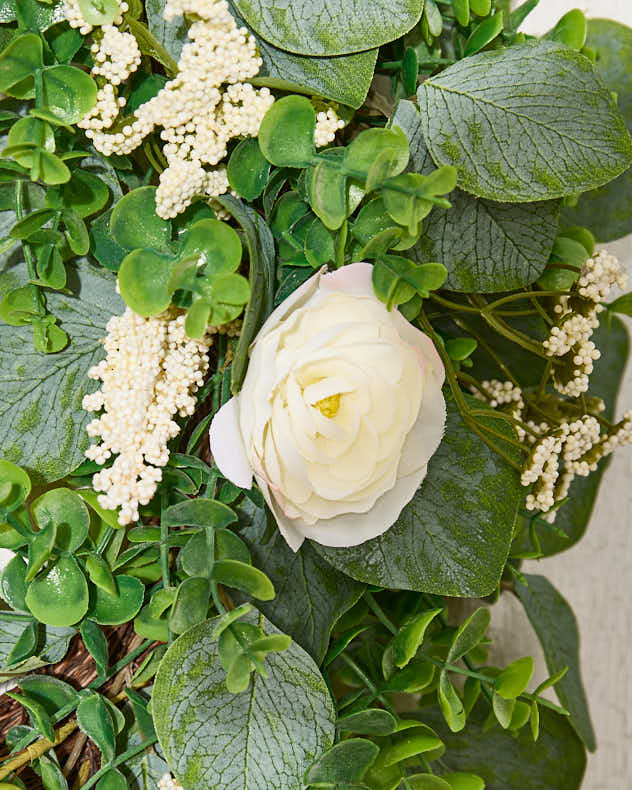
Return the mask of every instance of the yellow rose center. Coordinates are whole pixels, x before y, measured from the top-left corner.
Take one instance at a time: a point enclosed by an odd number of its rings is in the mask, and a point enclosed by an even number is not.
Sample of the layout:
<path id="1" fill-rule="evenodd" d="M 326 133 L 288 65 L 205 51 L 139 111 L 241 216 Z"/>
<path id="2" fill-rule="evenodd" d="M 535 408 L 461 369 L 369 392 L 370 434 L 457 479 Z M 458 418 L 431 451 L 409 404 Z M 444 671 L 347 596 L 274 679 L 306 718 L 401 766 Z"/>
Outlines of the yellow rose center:
<path id="1" fill-rule="evenodd" d="M 335 417 L 339 410 L 341 397 L 340 393 L 338 393 L 322 399 L 313 404 L 318 408 L 324 416 L 331 419 L 331 418 Z"/>

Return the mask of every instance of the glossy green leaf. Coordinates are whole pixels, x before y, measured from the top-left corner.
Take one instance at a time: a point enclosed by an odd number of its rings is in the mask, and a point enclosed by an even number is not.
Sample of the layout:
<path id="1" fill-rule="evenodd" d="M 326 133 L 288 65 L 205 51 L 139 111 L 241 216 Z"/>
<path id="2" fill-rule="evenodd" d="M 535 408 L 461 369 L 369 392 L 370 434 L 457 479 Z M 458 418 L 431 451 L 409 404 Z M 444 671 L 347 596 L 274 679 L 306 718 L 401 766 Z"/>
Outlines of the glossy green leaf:
<path id="1" fill-rule="evenodd" d="M 160 250 L 168 247 L 171 235 L 171 224 L 157 215 L 155 200 L 156 186 L 144 186 L 133 190 L 120 199 L 116 204 L 113 209 L 110 221 L 110 228 L 113 238 L 120 246 L 131 250 L 143 247 L 148 247 Z"/>
<path id="2" fill-rule="evenodd" d="M 25 600 L 28 608 L 39 621 L 48 625 L 59 626 L 69 626 L 79 621 L 88 610 L 88 589 L 86 579 L 73 556 L 63 555 L 32 581 L 28 587 Z"/>
<path id="3" fill-rule="evenodd" d="M 26 593 L 27 587 L 26 580 L 27 566 L 22 556 L 16 555 L 5 566 L 0 577 L 0 596 L 13 610 L 20 611 L 29 611 L 26 602 Z"/>
<path id="4" fill-rule="evenodd" d="M 489 609 L 485 607 L 480 607 L 461 624 L 456 633 L 449 648 L 446 658 L 446 663 L 454 663 L 478 645 L 484 637 L 489 626 L 491 617 Z"/>
<path id="5" fill-rule="evenodd" d="M 9 147 L 31 144 L 51 152 L 55 151 L 55 142 L 54 131 L 50 125 L 39 119 L 32 117 L 24 117 L 13 124 L 9 131 L 7 142 Z M 17 153 L 12 157 L 22 166 L 28 168 L 32 167 L 33 157 L 32 152 L 26 151 L 21 154 Z"/>
<path id="6" fill-rule="evenodd" d="M 533 674 L 534 668 L 534 662 L 532 657 L 525 657 L 516 660 L 507 666 L 494 680 L 494 688 L 497 694 L 506 699 L 512 699 L 517 697 L 525 691 Z"/>
<path id="7" fill-rule="evenodd" d="M 442 609 L 432 609 L 414 616 L 402 626 L 394 638 L 392 643 L 393 659 L 396 666 L 400 669 L 407 665 L 416 654 L 423 641 L 426 630 L 434 618 L 444 610 Z"/>
<path id="8" fill-rule="evenodd" d="M 220 782 L 238 790 L 259 787 L 269 790 L 285 790 L 289 786 L 300 786 L 304 772 L 332 743 L 334 731 L 334 713 L 329 693 L 315 664 L 303 650 L 294 643 L 285 652 L 269 654 L 265 661 L 267 679 L 255 672 L 246 691 L 236 697 L 226 690 L 226 674 L 219 660 L 217 642 L 213 635 L 217 622 L 216 618 L 194 627 L 174 642 L 165 655 L 157 674 L 152 699 L 153 718 L 161 747 L 179 781 L 192 790 L 206 790 Z M 252 612 L 246 615 L 247 622 L 262 627 L 266 635 L 280 633 L 262 615 Z M 243 736 L 226 742 L 226 732 L 241 732 Z M 184 748 L 193 738 L 199 747 L 193 752 Z M 271 721 L 285 722 L 283 726 L 270 726 Z"/>
<path id="9" fill-rule="evenodd" d="M 246 138 L 240 142 L 231 154 L 227 167 L 227 177 L 232 188 L 244 199 L 251 201 L 259 197 L 263 191 L 270 171 L 270 165 L 262 153 L 257 138 Z"/>
<path id="10" fill-rule="evenodd" d="M 372 765 L 379 753 L 379 747 L 372 742 L 365 739 L 351 738 L 337 744 L 320 756 L 305 774 L 305 783 L 319 787 L 334 787 L 339 785 L 360 782 L 368 769 Z"/>
<path id="11" fill-rule="evenodd" d="M 20 240 L 29 238 L 33 234 L 45 225 L 56 213 L 54 209 L 43 208 L 32 212 L 14 225 L 11 229 L 10 233 L 11 237 Z"/>
<path id="12" fill-rule="evenodd" d="M 491 7 L 491 0 L 469 0 L 470 8 L 476 15 L 481 16 L 486 16 L 490 13 Z"/>
<path id="13" fill-rule="evenodd" d="M 326 161 L 322 162 L 307 171 L 306 181 L 307 187 L 307 195 L 312 209 L 328 229 L 335 230 L 341 227 L 348 213 L 347 199 L 346 178 L 337 168 L 330 166 Z"/>
<path id="14" fill-rule="evenodd" d="M 40 531 L 36 532 L 29 543 L 28 556 L 28 570 L 25 579 L 27 583 L 31 582 L 39 571 L 49 558 L 55 544 L 57 528 L 55 522 L 49 521 Z"/>
<path id="15" fill-rule="evenodd" d="M 190 499 L 168 508 L 163 516 L 169 526 L 210 527 L 217 529 L 226 528 L 237 520 L 237 516 L 231 508 L 221 502 L 204 498 Z"/>
<path id="16" fill-rule="evenodd" d="M 439 678 L 438 693 L 438 700 L 445 720 L 452 732 L 459 732 L 465 727 L 466 717 L 465 711 L 463 703 L 456 690 L 445 671 L 442 671 Z"/>
<path id="17" fill-rule="evenodd" d="M 523 44 L 466 58 L 423 83 L 418 90 L 424 136 L 436 164 L 452 164 L 458 169 L 460 188 L 480 197 L 498 201 L 523 202 L 555 198 L 598 187 L 616 177 L 632 163 L 632 141 L 610 94 L 595 75 L 589 62 L 581 55 L 553 41 L 531 41 Z M 590 104 L 590 125 L 577 125 L 575 107 Z M 497 131 L 513 127 L 519 117 L 522 134 L 511 138 Z M 482 86 L 473 93 L 463 86 L 469 83 Z M 483 132 L 491 127 L 497 130 L 495 136 Z"/>
<path id="18" fill-rule="evenodd" d="M 57 529 L 56 544 L 59 549 L 66 552 L 73 553 L 82 545 L 88 534 L 90 523 L 90 518 L 87 508 L 78 494 L 66 488 L 58 488 L 47 491 L 33 502 L 32 509 L 33 516 L 41 528 L 50 523 L 54 523 Z"/>
<path id="19" fill-rule="evenodd" d="M 568 666 L 568 672 L 555 684 L 556 692 L 561 703 L 569 712 L 574 726 L 589 750 L 594 751 L 596 747 L 596 742 L 580 671 L 579 654 L 579 636 L 576 619 L 567 602 L 544 576 L 525 574 L 528 587 L 516 582 L 516 591 L 535 630 L 544 652 L 549 672 L 553 674 Z"/>
<path id="20" fill-rule="evenodd" d="M 169 636 L 168 617 L 164 616 L 159 618 L 152 617 L 149 610 L 149 605 L 142 608 L 134 620 L 134 629 L 136 633 L 144 639 L 148 639 L 165 642 L 167 641 Z"/>
<path id="21" fill-rule="evenodd" d="M 92 173 L 75 168 L 72 172 L 71 180 L 62 187 L 62 197 L 65 205 L 72 208 L 81 218 L 90 216 L 101 210 L 106 204 L 110 195 L 110 191 L 105 181 Z"/>
<path id="22" fill-rule="evenodd" d="M 496 718 L 499 723 L 504 729 L 508 729 L 510 726 L 516 704 L 516 700 L 512 698 L 505 698 L 494 692 L 492 701 L 493 705 L 493 711 Z"/>
<path id="23" fill-rule="evenodd" d="M 377 708 L 369 708 L 364 710 L 344 716 L 338 719 L 336 725 L 339 730 L 359 734 L 383 736 L 391 734 L 396 730 L 397 722 L 393 715 L 385 710 Z"/>
<path id="24" fill-rule="evenodd" d="M 174 633 L 179 634 L 204 621 L 207 617 L 210 595 L 210 584 L 207 578 L 193 578 L 184 579 L 178 588 L 169 619 L 169 627 Z"/>
<path id="25" fill-rule="evenodd" d="M 390 164 L 383 177 L 394 177 L 403 171 L 409 160 L 409 146 L 405 135 L 398 127 L 391 129 L 372 128 L 361 132 L 345 150 L 343 160 L 345 169 L 364 179 L 368 176 L 377 156 L 384 152 L 388 152 Z"/>
<path id="26" fill-rule="evenodd" d="M 11 95 L 15 95 L 21 98 L 29 98 L 33 96 L 33 73 L 42 65 L 43 59 L 41 38 L 33 33 L 26 32 L 12 40 L 0 54 L 0 92 Z"/>
<path id="27" fill-rule="evenodd" d="M 40 179 L 45 183 L 52 186 L 63 184 L 69 181 L 71 176 L 71 172 L 63 161 L 56 155 L 42 149 L 40 149 L 34 159 L 34 163 L 32 169 L 32 175 Z"/>
<path id="28" fill-rule="evenodd" d="M 469 0 L 453 0 L 452 4 L 455 17 L 457 21 L 461 26 L 466 27 L 470 21 L 470 11 Z"/>
<path id="29" fill-rule="evenodd" d="M 212 578 L 216 581 L 227 586 L 240 590 L 259 600 L 268 601 L 275 597 L 274 587 L 265 574 L 256 568 L 236 560 L 219 560 L 213 565 Z"/>
<path id="30" fill-rule="evenodd" d="M 130 252 L 123 260 L 120 267 L 118 281 L 121 295 L 127 304 L 137 313 L 145 317 L 157 315 L 166 310 L 170 303 L 172 292 L 169 286 L 175 263 L 173 256 L 164 252 L 160 252 L 147 248 L 141 248 Z"/>
<path id="31" fill-rule="evenodd" d="M 446 781 L 452 790 L 485 790 L 485 782 L 479 777 L 473 774 L 459 772 L 457 773 L 445 774 L 442 778 Z"/>
<path id="32" fill-rule="evenodd" d="M 384 255 L 373 265 L 372 280 L 376 296 L 385 304 L 388 310 L 408 301 L 416 294 L 426 298 L 430 291 L 440 287 L 445 280 L 447 271 L 442 264 L 428 263 L 419 265 L 404 257 L 397 255 Z"/>
<path id="33" fill-rule="evenodd" d="M 451 786 L 444 778 L 431 774 L 415 774 L 408 777 L 408 782 L 412 790 L 450 790 Z"/>
<path id="34" fill-rule="evenodd" d="M 503 30 L 503 12 L 501 11 L 488 17 L 477 25 L 472 32 L 467 40 L 464 53 L 466 57 L 477 53 L 494 40 Z"/>
<path id="35" fill-rule="evenodd" d="M 262 154 L 271 164 L 281 167 L 304 167 L 310 165 L 315 154 L 314 135 L 316 124 L 316 113 L 311 103 L 307 98 L 298 96 L 288 96 L 276 101 L 266 113 L 261 123 L 258 135 L 258 141 Z"/>
<path id="36" fill-rule="evenodd" d="M 587 31 L 587 21 L 583 12 L 579 9 L 572 9 L 561 17 L 553 29 L 546 34 L 546 38 L 559 42 L 570 48 L 581 51 L 586 43 Z"/>
<path id="37" fill-rule="evenodd" d="M 380 537 L 353 548 L 329 548 L 313 543 L 314 548 L 334 566 L 356 579 L 391 588 L 420 590 L 439 594 L 477 597 L 490 594 L 496 587 L 505 564 L 517 507 L 523 496 L 517 474 L 463 424 L 454 404 L 449 403 L 445 437 L 428 466 L 428 473 L 420 488 L 394 525 Z M 497 419 L 493 428 L 500 429 Z"/>
<path id="38" fill-rule="evenodd" d="M 12 667 L 17 665 L 30 658 L 36 653 L 38 644 L 38 625 L 35 621 L 31 621 L 23 630 L 12 649 L 7 658 L 7 666 Z"/>
<path id="39" fill-rule="evenodd" d="M 77 0 L 78 5 L 83 19 L 91 25 L 100 26 L 113 24 L 113 22 L 120 13 L 120 9 L 116 0 Z"/>
<path id="40" fill-rule="evenodd" d="M 139 579 L 126 575 L 116 575 L 115 579 L 117 591 L 116 595 L 112 595 L 101 587 L 95 587 L 92 593 L 89 611 L 89 615 L 100 625 L 118 625 L 133 619 L 139 611 L 143 603 L 144 587 Z"/>
<path id="41" fill-rule="evenodd" d="M 22 468 L 7 460 L 0 459 L 0 484 L 2 487 L 3 494 L 0 498 L 0 507 L 6 512 L 11 512 L 20 506 L 29 495 L 31 488 L 31 484 L 29 476 Z"/>
<path id="42" fill-rule="evenodd" d="M 79 727 L 95 744 L 101 753 L 103 764 L 111 763 L 115 753 L 115 736 L 114 725 L 110 711 L 100 694 L 93 692 L 82 699 L 77 709 L 77 720 Z"/>
<path id="43" fill-rule="evenodd" d="M 62 64 L 45 68 L 42 73 L 43 92 L 42 96 L 45 107 L 54 115 L 65 123 L 74 124 L 81 120 L 94 105 L 96 101 L 97 87 L 93 79 L 85 72 L 75 67 Z"/>
<path id="44" fill-rule="evenodd" d="M 98 554 L 94 553 L 88 556 L 85 561 L 87 572 L 91 582 L 111 595 L 116 595 L 117 589 L 114 577 L 106 560 Z"/>
<path id="45" fill-rule="evenodd" d="M 87 618 L 82 622 L 80 631 L 83 642 L 86 648 L 95 661 L 99 675 L 106 675 L 108 661 L 108 645 L 107 640 L 103 632 L 97 623 L 93 620 Z"/>
<path id="46" fill-rule="evenodd" d="M 42 783 L 45 790 L 68 790 L 68 784 L 58 764 L 49 757 L 44 755 L 37 760 L 41 775 Z"/>

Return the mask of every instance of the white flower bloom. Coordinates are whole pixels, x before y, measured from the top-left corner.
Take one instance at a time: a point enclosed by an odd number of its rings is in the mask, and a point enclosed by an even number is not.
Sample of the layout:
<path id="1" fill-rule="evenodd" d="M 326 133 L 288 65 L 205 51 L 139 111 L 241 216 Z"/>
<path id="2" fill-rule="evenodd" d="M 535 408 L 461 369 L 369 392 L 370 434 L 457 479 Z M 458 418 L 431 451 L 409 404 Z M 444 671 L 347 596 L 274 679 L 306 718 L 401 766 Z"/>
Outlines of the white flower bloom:
<path id="1" fill-rule="evenodd" d="M 223 474 L 238 486 L 250 488 L 253 474 L 288 544 L 296 552 L 306 537 L 328 546 L 353 546 L 378 536 L 392 526 L 425 477 L 428 463 L 443 437 L 446 411 L 442 390 L 445 370 L 430 339 L 406 321 L 398 311 L 388 311 L 373 293 L 371 264 L 355 263 L 330 274 L 317 273 L 289 297 L 269 317 L 252 345 L 249 367 L 241 392 L 222 407 L 210 427 L 212 455 Z"/>

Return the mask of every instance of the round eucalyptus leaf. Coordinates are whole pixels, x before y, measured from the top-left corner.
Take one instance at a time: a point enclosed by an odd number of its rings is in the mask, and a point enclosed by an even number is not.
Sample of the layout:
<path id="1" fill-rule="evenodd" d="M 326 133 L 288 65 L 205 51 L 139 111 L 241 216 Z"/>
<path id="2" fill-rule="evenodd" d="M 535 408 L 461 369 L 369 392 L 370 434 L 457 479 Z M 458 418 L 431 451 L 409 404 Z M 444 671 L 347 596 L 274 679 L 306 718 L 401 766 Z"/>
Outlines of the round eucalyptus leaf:
<path id="1" fill-rule="evenodd" d="M 36 34 L 29 32 L 15 37 L 0 53 L 0 92 L 25 98 L 33 96 L 33 73 L 42 66 L 43 56 L 42 39 Z M 28 88 L 23 90 L 22 83 L 28 80 Z"/>
<path id="2" fill-rule="evenodd" d="M 9 131 L 7 142 L 9 146 L 18 146 L 30 144 L 53 153 L 55 149 L 54 131 L 48 123 L 33 117 L 27 116 L 15 122 Z M 14 154 L 13 159 L 24 167 L 31 168 L 33 160 L 32 150 Z"/>
<path id="3" fill-rule="evenodd" d="M 588 31 L 587 26 L 587 22 L 584 12 L 576 8 L 566 12 L 551 31 L 545 37 L 559 42 L 570 48 L 581 51 L 585 45 Z"/>
<path id="4" fill-rule="evenodd" d="M 390 155 L 390 165 L 387 172 L 387 176 L 394 176 L 402 172 L 408 163 L 409 159 L 409 146 L 406 136 L 398 126 L 393 129 L 372 128 L 361 132 L 346 149 L 343 162 L 346 169 L 351 170 L 360 177 L 366 178 L 379 155 L 387 151 Z"/>
<path id="5" fill-rule="evenodd" d="M 62 188 L 63 201 L 65 206 L 71 208 L 82 218 L 88 217 L 103 208 L 109 199 L 109 188 L 103 180 L 92 173 L 76 169 L 72 172 L 71 179 Z"/>
<path id="6" fill-rule="evenodd" d="M 67 272 L 59 249 L 50 245 L 46 245 L 38 251 L 37 255 L 36 268 L 37 274 L 41 282 L 45 283 L 49 287 L 55 290 L 60 290 L 65 287 L 67 280 Z"/>
<path id="7" fill-rule="evenodd" d="M 171 300 L 172 291 L 170 287 L 170 281 L 175 262 L 172 256 L 166 253 L 146 248 L 132 251 L 124 259 L 119 269 L 118 280 L 121 295 L 130 308 L 143 317 L 157 315 L 167 309 Z"/>
<path id="8" fill-rule="evenodd" d="M 21 505 L 24 500 L 28 497 L 31 489 L 31 483 L 28 474 L 20 467 L 8 461 L 0 460 L 0 489 L 3 493 L 0 497 L 0 507 L 7 512 L 11 512 Z"/>
<path id="9" fill-rule="evenodd" d="M 142 607 L 144 592 L 144 586 L 139 579 L 124 575 L 117 575 L 115 579 L 117 591 L 117 595 L 112 595 L 101 587 L 94 587 L 92 593 L 89 614 L 99 625 L 118 625 L 134 618 Z"/>
<path id="10" fill-rule="evenodd" d="M 218 274 L 235 272 L 240 265 L 242 254 L 242 246 L 237 232 L 225 222 L 212 219 L 205 219 L 194 223 L 187 234 L 179 255 L 180 259 L 195 258 L 197 265 L 205 263 L 204 275 L 208 276 Z"/>
<path id="11" fill-rule="evenodd" d="M 266 184 L 270 171 L 270 165 L 262 153 L 257 138 L 246 138 L 239 143 L 231 154 L 227 167 L 227 177 L 232 188 L 245 200 L 251 201 L 260 196 Z"/>
<path id="12" fill-rule="evenodd" d="M 96 790 L 126 790 L 129 786 L 127 781 L 121 772 L 117 768 L 112 768 L 101 778 L 96 786 Z"/>
<path id="13" fill-rule="evenodd" d="M 261 151 L 267 160 L 274 165 L 281 167 L 305 167 L 311 164 L 315 155 L 314 136 L 316 125 L 316 113 L 310 101 L 305 97 L 293 95 L 277 100 L 266 113 L 259 129 L 258 140 Z"/>
<path id="14" fill-rule="evenodd" d="M 35 618 L 46 625 L 57 626 L 69 626 L 78 622 L 87 612 L 89 601 L 87 582 L 83 573 L 72 556 L 64 555 L 31 582 L 26 593 L 26 604 Z"/>
<path id="15" fill-rule="evenodd" d="M 38 150 L 39 162 L 39 178 L 47 184 L 52 186 L 65 183 L 70 179 L 70 171 L 64 162 L 57 155 L 45 150 Z"/>
<path id="16" fill-rule="evenodd" d="M 85 72 L 75 67 L 68 65 L 56 65 L 44 69 L 42 73 L 43 91 L 43 100 L 46 108 L 65 123 L 74 124 L 81 120 L 94 105 L 96 101 L 97 86 L 93 79 Z"/>
<path id="17" fill-rule="evenodd" d="M 156 187 L 152 186 L 144 186 L 133 190 L 121 198 L 113 208 L 110 223 L 110 230 L 113 238 L 122 247 L 131 250 L 143 247 L 149 247 L 160 250 L 168 248 L 171 236 L 171 223 L 157 216 L 155 199 Z"/>
<path id="18" fill-rule="evenodd" d="M 27 565 L 21 556 L 15 555 L 5 567 L 0 576 L 0 596 L 13 610 L 20 611 L 28 611 L 28 607 L 26 603 L 26 589 L 27 591 L 26 579 Z"/>
<path id="19" fill-rule="evenodd" d="M 109 25 L 120 15 L 120 10 L 118 0 L 77 0 L 81 15 L 90 25 L 97 26 Z"/>
<path id="20" fill-rule="evenodd" d="M 41 529 L 51 522 L 56 525 L 57 529 L 55 544 L 60 550 L 71 553 L 75 551 L 82 545 L 88 534 L 90 523 L 89 511 L 80 496 L 70 489 L 64 488 L 58 488 L 48 491 L 35 500 L 32 506 L 32 513 Z"/>

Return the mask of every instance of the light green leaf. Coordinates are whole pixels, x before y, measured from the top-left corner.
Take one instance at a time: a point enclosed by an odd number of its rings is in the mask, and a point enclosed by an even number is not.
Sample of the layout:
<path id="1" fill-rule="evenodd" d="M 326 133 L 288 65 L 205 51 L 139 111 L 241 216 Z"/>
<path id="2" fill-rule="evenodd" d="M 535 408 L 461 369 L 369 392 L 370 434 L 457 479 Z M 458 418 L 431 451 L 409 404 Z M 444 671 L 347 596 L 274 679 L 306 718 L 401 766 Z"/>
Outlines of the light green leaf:
<path id="1" fill-rule="evenodd" d="M 103 764 L 107 764 L 113 759 L 115 751 L 115 738 L 114 725 L 109 708 L 99 694 L 93 692 L 82 699 L 77 709 L 77 721 L 80 729 L 95 743 L 102 755 Z"/>
<path id="2" fill-rule="evenodd" d="M 74 124 L 81 120 L 94 105 L 96 101 L 97 87 L 95 82 L 87 73 L 76 67 L 62 64 L 45 68 L 42 73 L 43 89 L 43 101 L 47 110 L 65 123 Z"/>
<path id="3" fill-rule="evenodd" d="M 120 13 L 120 9 L 117 0 L 77 0 L 81 15 L 90 25 L 100 26 L 112 24 L 114 20 Z"/>
<path id="4" fill-rule="evenodd" d="M 236 697 L 228 692 L 225 684 L 226 674 L 219 660 L 217 642 L 212 635 L 217 624 L 217 618 L 196 626 L 174 642 L 165 655 L 157 673 L 152 699 L 153 716 L 160 743 L 174 773 L 187 790 L 206 790 L 210 787 L 225 785 L 237 790 L 256 788 L 279 790 L 301 786 L 303 774 L 311 764 L 333 741 L 334 713 L 329 693 L 316 666 L 306 653 L 294 643 L 285 652 L 269 654 L 265 661 L 268 678 L 254 674 L 246 691 Z M 251 612 L 245 619 L 262 627 L 267 635 L 281 633 L 261 615 Z M 193 740 L 197 745 L 194 751 L 186 748 Z"/>
<path id="5" fill-rule="evenodd" d="M 588 33 L 586 45 L 594 50 L 597 56 L 595 69 L 609 90 L 616 94 L 618 107 L 624 117 L 628 130 L 632 132 L 632 28 L 611 20 L 603 19 L 590 19 L 588 23 Z M 632 232 L 632 167 L 610 183 L 580 196 L 576 207 L 563 209 L 562 218 L 569 224 L 586 226 L 593 231 L 598 241 L 605 242 L 620 238 Z"/>
<path id="6" fill-rule="evenodd" d="M 458 170 L 460 187 L 476 196 L 498 201 L 523 202 L 556 198 L 601 186 L 623 172 L 632 162 L 632 142 L 611 95 L 595 74 L 589 61 L 578 53 L 553 42 L 533 41 L 505 49 L 486 52 L 463 60 L 424 82 L 418 92 L 425 140 L 436 164 L 453 164 Z M 577 107 L 590 107 L 585 117 L 578 124 Z"/>
<path id="7" fill-rule="evenodd" d="M 288 7 L 273 0 L 234 0 L 235 7 L 245 19 L 265 40 L 286 51 L 312 55 L 336 55 L 362 51 L 379 46 L 399 37 L 410 30 L 419 20 L 423 7 L 423 0 L 392 0 L 388 2 L 374 2 L 363 0 L 350 7 L 340 0 L 293 0 L 290 14 Z"/>
<path id="8" fill-rule="evenodd" d="M 310 767 L 305 776 L 305 783 L 319 787 L 335 787 L 346 784 L 360 782 L 368 769 L 375 761 L 380 751 L 379 746 L 369 740 L 358 738 L 351 738 L 337 744 L 320 756 L 316 762 Z"/>
<path id="9" fill-rule="evenodd" d="M 429 463 L 427 477 L 394 526 L 379 537 L 356 548 L 330 548 L 314 543 L 316 550 L 335 567 L 356 579 L 387 587 L 419 590 L 446 595 L 477 597 L 490 594 L 498 582 L 506 559 L 516 512 L 523 495 L 516 473 L 484 444 L 462 421 L 452 401 L 448 406 L 448 417 L 444 439 Z M 499 429 L 499 422 L 494 420 L 494 428 Z"/>
<path id="10" fill-rule="evenodd" d="M 43 527 L 50 522 L 56 525 L 57 530 L 56 543 L 59 549 L 72 553 L 81 546 L 88 534 L 90 523 L 89 513 L 86 506 L 81 499 L 75 492 L 65 488 L 57 488 L 46 492 L 33 502 L 31 506 L 33 515 L 38 524 Z"/>
<path id="11" fill-rule="evenodd" d="M 489 626 L 491 617 L 489 609 L 485 607 L 480 607 L 461 624 L 456 633 L 448 651 L 446 658 L 447 663 L 453 664 L 475 647 L 481 642 L 484 637 Z"/>
<path id="12" fill-rule="evenodd" d="M 336 725 L 339 730 L 361 734 L 374 735 L 382 736 L 392 734 L 397 729 L 397 721 L 392 714 L 385 710 L 377 708 L 369 708 L 339 718 Z"/>
<path id="13" fill-rule="evenodd" d="M 557 683 L 555 687 L 557 695 L 561 703 L 570 713 L 573 725 L 590 751 L 595 751 L 596 742 L 585 693 L 581 679 L 579 657 L 579 636 L 576 619 L 568 603 L 544 576 L 525 574 L 528 587 L 516 582 L 516 591 L 535 630 L 544 652 L 549 672 L 554 675 L 568 665 L 568 671 Z"/>
<path id="14" fill-rule="evenodd" d="M 425 634 L 427 628 L 434 618 L 444 610 L 441 609 L 432 609 L 414 616 L 402 626 L 394 638 L 392 644 L 393 658 L 395 665 L 399 668 L 405 667 L 416 654 L 423 641 Z"/>
<path id="15" fill-rule="evenodd" d="M 33 76 L 34 71 L 42 66 L 42 42 L 40 37 L 31 32 L 27 32 L 15 38 L 0 54 L 0 91 L 8 94 L 26 98 L 32 96 Z M 20 90 L 25 83 L 29 84 L 26 90 Z"/>
<path id="16" fill-rule="evenodd" d="M 122 197 L 116 204 L 113 209 L 110 221 L 110 229 L 113 239 L 122 247 L 132 250 L 137 248 L 146 247 L 162 250 L 168 247 L 171 234 L 171 223 L 157 216 L 155 198 L 156 186 L 144 186 L 131 191 Z"/>
<path id="17" fill-rule="evenodd" d="M 546 34 L 546 38 L 560 42 L 568 47 L 581 51 L 586 42 L 587 30 L 587 21 L 583 12 L 579 9 L 572 9 L 561 17 L 553 29 Z"/>
<path id="18" fill-rule="evenodd" d="M 258 600 L 269 601 L 275 597 L 274 587 L 265 574 L 257 568 L 237 560 L 219 560 L 213 564 L 212 578 L 222 584 L 242 591 Z"/>
<path id="19" fill-rule="evenodd" d="M 534 668 L 534 662 L 532 657 L 528 656 L 516 660 L 507 666 L 495 679 L 494 684 L 494 688 L 497 694 L 506 699 L 512 699 L 517 697 L 525 691 L 533 674 Z"/>
<path id="20" fill-rule="evenodd" d="M 114 276 L 80 260 L 76 267 L 70 266 L 73 295 L 47 293 L 47 308 L 59 317 L 71 340 L 70 345 L 55 355 L 44 355 L 34 350 L 30 327 L 18 328 L 0 324 L 0 416 L 0 455 L 9 460 L 24 463 L 34 482 L 52 481 L 63 477 L 80 463 L 89 441 L 84 426 L 93 417 L 81 408 L 82 397 L 96 387 L 87 377 L 87 370 L 103 357 L 102 339 L 105 333 L 104 327 L 111 315 L 122 312 L 123 302 L 114 291 Z M 21 263 L 0 275 L 0 297 L 27 280 L 26 267 Z"/>
<path id="21" fill-rule="evenodd" d="M 60 626 L 69 626 L 78 622 L 87 613 L 89 600 L 87 582 L 75 559 L 69 555 L 63 555 L 31 582 L 27 589 L 26 598 L 27 606 L 36 619 L 47 625 Z"/>
<path id="22" fill-rule="evenodd" d="M 497 720 L 504 729 L 509 729 L 516 704 L 516 700 L 512 698 L 505 698 L 494 692 L 492 701 L 493 705 L 493 711 Z"/>
<path id="23" fill-rule="evenodd" d="M 317 664 L 321 663 L 327 650 L 331 631 L 338 618 L 356 602 L 365 587 L 334 569 L 326 563 L 309 543 L 305 542 L 299 551 L 294 553 L 276 528 L 271 538 L 264 541 L 267 525 L 266 511 L 251 504 L 248 499 L 239 508 L 245 510 L 244 517 L 249 525 L 240 531 L 240 536 L 247 542 L 255 566 L 265 572 L 278 592 L 271 603 L 257 602 L 256 607 L 280 629 L 289 635 L 310 654 Z"/>

